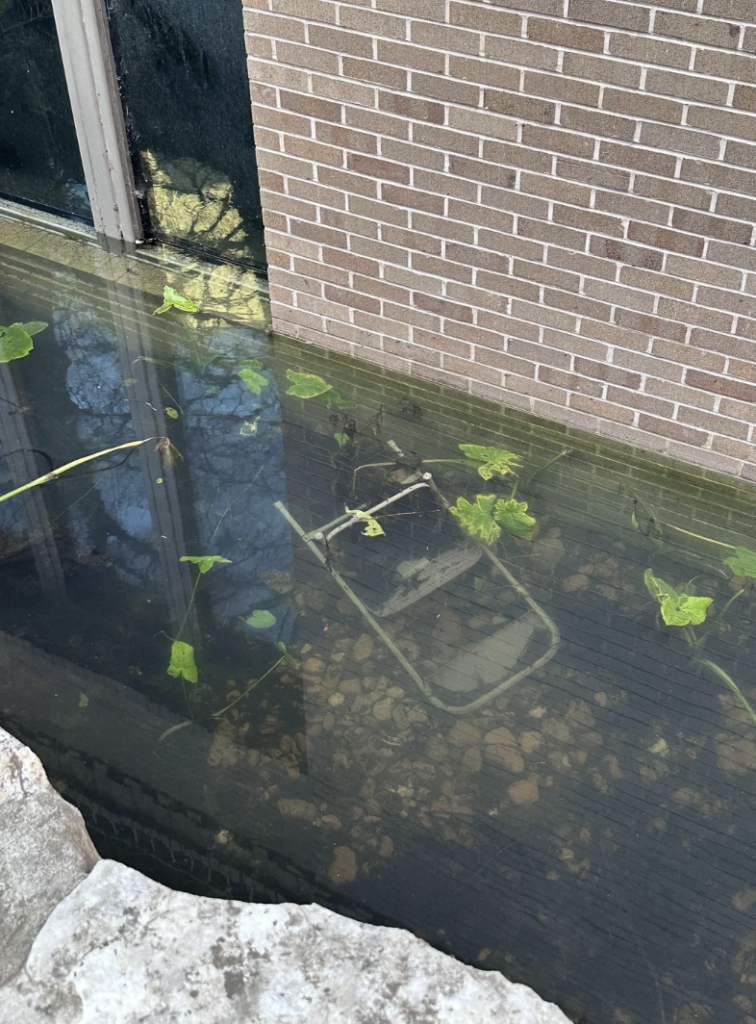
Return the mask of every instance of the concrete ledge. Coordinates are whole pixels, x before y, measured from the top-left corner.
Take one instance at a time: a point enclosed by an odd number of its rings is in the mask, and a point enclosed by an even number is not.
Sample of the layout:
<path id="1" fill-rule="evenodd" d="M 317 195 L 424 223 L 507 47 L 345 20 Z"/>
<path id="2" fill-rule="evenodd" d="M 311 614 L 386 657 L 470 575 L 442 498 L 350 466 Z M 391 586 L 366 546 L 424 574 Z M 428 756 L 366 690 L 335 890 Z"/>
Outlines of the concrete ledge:
<path id="1" fill-rule="evenodd" d="M 470 968 L 435 950 L 406 931 L 358 923 L 317 906 L 265 905 L 213 900 L 175 892 L 118 863 L 98 859 L 78 812 L 52 791 L 36 756 L 0 729 L 0 913 L 12 940 L 0 950 L 0 1003 L 4 1024 L 76 1024 L 94 1020 L 115 1024 L 174 1024 L 191 1021 L 195 1024 L 460 1024 L 569 1024 L 564 1014 L 522 985 L 510 983 L 500 974 Z"/>

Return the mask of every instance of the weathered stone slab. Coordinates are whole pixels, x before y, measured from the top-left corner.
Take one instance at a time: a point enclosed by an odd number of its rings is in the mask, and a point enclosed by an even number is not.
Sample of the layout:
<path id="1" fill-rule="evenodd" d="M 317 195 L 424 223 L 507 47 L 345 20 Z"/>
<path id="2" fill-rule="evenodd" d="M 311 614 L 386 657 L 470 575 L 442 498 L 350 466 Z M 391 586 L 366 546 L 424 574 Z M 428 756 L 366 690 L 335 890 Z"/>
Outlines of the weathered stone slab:
<path id="1" fill-rule="evenodd" d="M 83 880 L 98 860 L 98 855 L 87 833 L 80 813 L 60 797 L 50 785 L 39 760 L 29 749 L 0 729 L 0 986 L 11 978 L 22 968 L 35 937 L 55 906 Z"/>
<path id="2" fill-rule="evenodd" d="M 524 986 L 513 984 L 498 974 L 464 966 L 404 931 L 361 924 L 316 906 L 256 905 L 207 899 L 174 892 L 113 861 L 100 861 L 88 877 L 56 908 L 34 944 L 24 971 L 0 995 L 4 1024 L 39 1024 L 40 1019 L 66 1024 L 100 1021 L 121 1024 L 180 1024 L 424 1024 L 568 1024 L 566 1016 Z"/>

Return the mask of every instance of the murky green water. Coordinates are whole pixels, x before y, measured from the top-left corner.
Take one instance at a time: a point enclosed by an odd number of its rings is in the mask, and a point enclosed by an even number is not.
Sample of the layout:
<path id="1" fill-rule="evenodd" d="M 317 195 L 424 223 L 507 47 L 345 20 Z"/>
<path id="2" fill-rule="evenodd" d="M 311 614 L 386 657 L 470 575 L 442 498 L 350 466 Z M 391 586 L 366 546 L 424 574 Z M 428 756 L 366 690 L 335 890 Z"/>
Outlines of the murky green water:
<path id="1" fill-rule="evenodd" d="M 529 983 L 577 1020 L 594 1024 L 689 1024 L 756 1021 L 756 879 L 754 875 L 756 741 L 752 570 L 745 548 L 756 547 L 752 488 L 658 460 L 265 333 L 261 296 L 235 270 L 203 277 L 201 269 L 116 260 L 60 239 L 50 260 L 5 246 L 0 271 L 0 322 L 47 321 L 30 354 L 0 366 L 0 493 L 80 457 L 139 438 L 167 436 L 177 451 L 167 458 L 151 443 L 78 466 L 55 481 L 0 504 L 0 722 L 38 751 L 57 786 L 82 809 L 98 848 L 176 886 L 219 897 L 315 900 L 361 919 L 406 926 L 461 959 Z M 518 472 L 482 479 L 482 461 L 463 460 L 460 443 L 516 452 Z M 387 503 L 373 515 L 385 535 L 364 536 L 372 521 L 354 522 L 324 541 L 302 541 L 345 513 Z M 201 312 L 154 315 L 165 282 L 198 302 Z M 495 496 L 467 511 L 494 546 L 469 538 L 446 505 L 462 510 L 480 494 Z M 320 377 L 308 399 L 287 393 L 303 383 L 287 371 Z M 669 587 L 655 601 L 643 581 L 648 568 Z M 183 555 L 228 559 L 198 568 Z"/>

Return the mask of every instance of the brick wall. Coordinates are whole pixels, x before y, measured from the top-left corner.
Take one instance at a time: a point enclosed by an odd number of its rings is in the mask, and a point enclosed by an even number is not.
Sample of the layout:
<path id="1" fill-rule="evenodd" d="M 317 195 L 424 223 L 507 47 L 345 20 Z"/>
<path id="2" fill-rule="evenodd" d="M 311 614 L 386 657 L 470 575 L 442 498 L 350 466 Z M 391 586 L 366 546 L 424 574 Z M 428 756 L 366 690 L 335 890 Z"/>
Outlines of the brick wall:
<path id="1" fill-rule="evenodd" d="M 579 427 L 756 480 L 756 254 L 753 250 L 756 193 L 756 0 L 658 0 L 648 3 L 606 0 L 243 0 L 274 322 L 279 331 Z"/>

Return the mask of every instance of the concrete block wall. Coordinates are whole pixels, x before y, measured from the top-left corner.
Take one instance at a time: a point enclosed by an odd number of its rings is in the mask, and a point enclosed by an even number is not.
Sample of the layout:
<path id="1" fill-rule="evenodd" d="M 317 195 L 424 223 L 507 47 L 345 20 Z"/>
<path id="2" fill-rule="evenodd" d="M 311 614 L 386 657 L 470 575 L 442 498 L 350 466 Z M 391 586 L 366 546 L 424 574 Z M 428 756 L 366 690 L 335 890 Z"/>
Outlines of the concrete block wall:
<path id="1" fill-rule="evenodd" d="M 243 0 L 253 111 L 265 222 L 274 327 L 283 333 L 439 382 L 497 402 L 756 480 L 756 231 L 756 5 L 753 0 L 490 0 Z"/>

